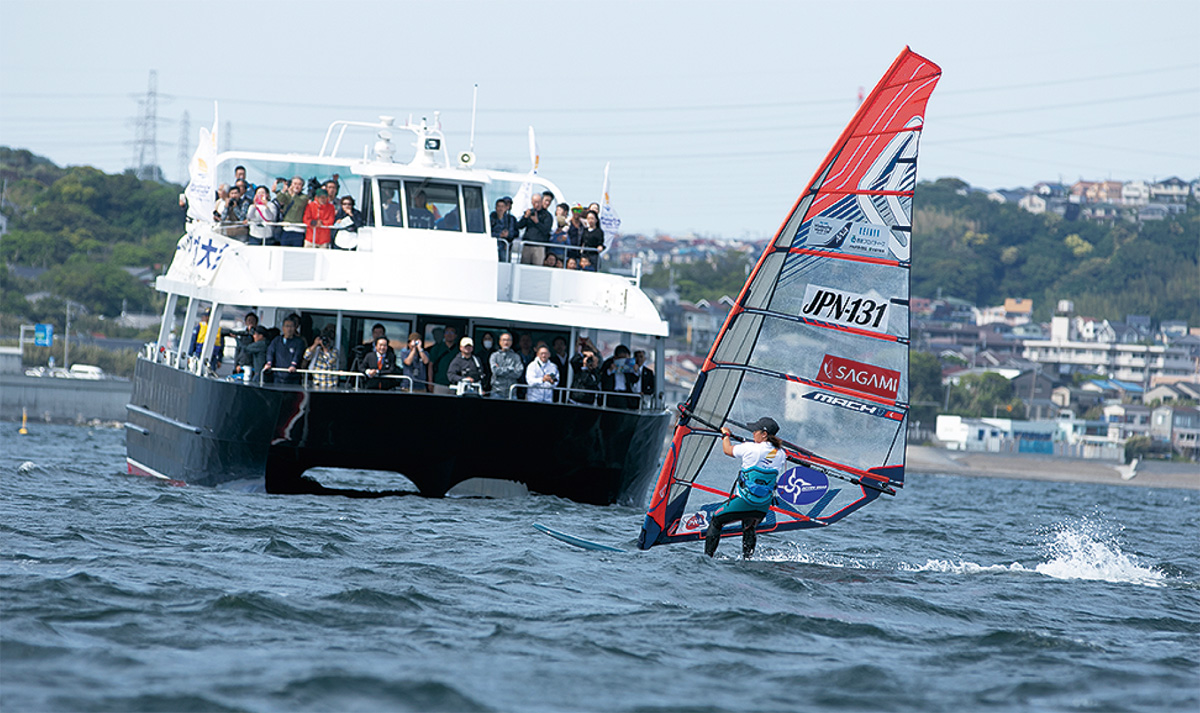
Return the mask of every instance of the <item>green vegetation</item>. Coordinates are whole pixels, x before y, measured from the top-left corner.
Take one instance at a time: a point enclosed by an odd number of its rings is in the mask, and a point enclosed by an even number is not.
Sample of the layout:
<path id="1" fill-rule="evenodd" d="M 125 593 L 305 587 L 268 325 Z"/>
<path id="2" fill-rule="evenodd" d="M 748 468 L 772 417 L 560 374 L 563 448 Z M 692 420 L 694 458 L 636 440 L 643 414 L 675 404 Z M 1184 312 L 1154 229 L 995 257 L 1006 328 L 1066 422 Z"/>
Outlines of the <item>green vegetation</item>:
<path id="1" fill-rule="evenodd" d="M 1200 210 L 1193 200 L 1185 213 L 1168 219 L 1137 224 L 1121 221 L 1114 224 L 1086 220 L 1066 221 L 1054 214 L 1034 215 L 1012 204 L 995 203 L 979 192 L 960 194 L 967 185 L 953 178 L 918 185 L 914 221 L 913 295 L 931 297 L 938 293 L 968 300 L 979 306 L 998 305 L 1007 297 L 1033 298 L 1037 320 L 1047 320 L 1058 299 L 1072 299 L 1079 314 L 1121 321 L 1128 314 L 1146 314 L 1154 320 L 1185 320 L 1192 324 L 1200 323 L 1200 283 L 1196 278 L 1200 263 Z"/>
<path id="2" fill-rule="evenodd" d="M 65 324 L 65 300 L 78 304 L 72 315 L 72 327 L 114 336 L 134 336 L 137 331 L 116 329 L 103 318 L 119 315 L 123 308 L 133 313 L 157 308 L 157 294 L 124 268 L 149 268 L 158 274 L 170 260 L 182 230 L 182 215 L 177 205 L 178 186 L 139 180 L 130 173 L 110 175 L 86 166 L 61 168 L 27 151 L 0 147 L 0 177 L 7 182 L 4 210 L 9 219 L 9 230 L 0 241 L 0 255 L 5 265 L 27 268 L 24 278 L 8 269 L 0 270 L 0 331 L 13 335 L 21 323 L 42 322 L 54 323 L 60 335 Z M 26 295 L 37 295 L 39 299 L 29 300 Z"/>
<path id="3" fill-rule="evenodd" d="M 725 295 L 737 297 L 745 283 L 750 269 L 759 256 L 756 251 L 747 252 L 735 250 L 727 250 L 708 259 L 689 263 L 675 264 L 673 268 L 661 267 L 643 278 L 642 286 L 656 288 L 667 288 L 671 280 L 670 271 L 674 269 L 674 283 L 681 299 L 691 302 L 706 299 L 714 303 Z"/>

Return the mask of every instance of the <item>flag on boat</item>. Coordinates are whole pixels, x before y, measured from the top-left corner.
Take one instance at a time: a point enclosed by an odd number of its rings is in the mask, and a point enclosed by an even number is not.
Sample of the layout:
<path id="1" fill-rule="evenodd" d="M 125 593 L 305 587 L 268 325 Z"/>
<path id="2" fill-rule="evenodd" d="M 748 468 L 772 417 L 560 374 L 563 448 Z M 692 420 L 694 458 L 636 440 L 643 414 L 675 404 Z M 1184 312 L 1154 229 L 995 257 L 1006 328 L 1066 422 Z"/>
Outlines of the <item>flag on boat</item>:
<path id="1" fill-rule="evenodd" d="M 722 456 L 719 428 L 726 425 L 743 438 L 752 436 L 746 425 L 765 415 L 776 419 L 789 457 L 788 468 L 780 474 L 771 510 L 756 529 L 760 534 L 830 525 L 904 483 L 908 399 L 909 308 L 912 198 L 916 182 L 916 157 L 926 104 L 942 72 L 938 66 L 906 48 L 858 109 L 758 261 L 716 339 L 685 403 L 639 536 L 639 547 L 701 539 L 716 508 L 725 501 L 738 470 L 736 460 Z M 740 533 L 740 521 L 727 525 L 724 534 Z"/>
<path id="2" fill-rule="evenodd" d="M 621 223 L 620 217 L 612 207 L 609 194 L 609 173 L 610 163 L 606 163 L 602 191 L 601 209 L 599 218 L 600 224 L 605 236 L 606 245 L 611 245 L 612 240 L 618 236 Z"/>
<path id="3" fill-rule="evenodd" d="M 214 121 L 211 130 L 200 127 L 198 144 L 189 164 L 189 182 L 185 189 L 185 195 L 187 199 L 187 215 L 189 219 L 212 222 L 215 203 L 215 179 L 213 174 L 216 164 L 218 133 L 218 107 L 214 101 Z"/>

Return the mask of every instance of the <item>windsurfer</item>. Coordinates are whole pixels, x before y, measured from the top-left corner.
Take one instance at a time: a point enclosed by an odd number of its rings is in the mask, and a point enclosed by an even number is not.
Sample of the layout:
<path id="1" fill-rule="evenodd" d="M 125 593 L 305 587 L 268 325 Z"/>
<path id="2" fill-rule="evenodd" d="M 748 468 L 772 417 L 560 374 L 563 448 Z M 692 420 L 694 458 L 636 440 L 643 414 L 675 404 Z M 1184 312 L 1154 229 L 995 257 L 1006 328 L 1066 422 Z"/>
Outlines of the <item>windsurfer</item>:
<path id="1" fill-rule="evenodd" d="M 743 557 L 751 558 L 756 546 L 756 527 L 766 516 L 774 495 L 777 479 L 786 462 L 786 455 L 781 441 L 777 436 L 779 429 L 777 422 L 768 416 L 747 425 L 753 433 L 753 440 L 733 445 L 730 428 L 721 428 L 723 452 L 728 456 L 741 458 L 742 466 L 730 498 L 715 511 L 707 529 L 705 539 L 705 553 L 712 558 L 718 546 L 721 530 L 726 523 L 741 519 L 743 530 Z"/>

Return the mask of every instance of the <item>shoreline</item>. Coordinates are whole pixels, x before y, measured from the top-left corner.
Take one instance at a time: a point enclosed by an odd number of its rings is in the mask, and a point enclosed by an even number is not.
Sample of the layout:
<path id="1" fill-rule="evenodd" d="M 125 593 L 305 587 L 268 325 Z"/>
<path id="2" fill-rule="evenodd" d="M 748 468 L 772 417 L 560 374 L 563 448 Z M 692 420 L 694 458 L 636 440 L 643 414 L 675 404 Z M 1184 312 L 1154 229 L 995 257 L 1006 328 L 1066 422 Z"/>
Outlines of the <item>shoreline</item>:
<path id="1" fill-rule="evenodd" d="M 921 473 L 959 475 L 975 477 L 997 477 L 1058 482 L 1095 483 L 1112 485 L 1200 490 L 1200 464 L 1162 461 L 1142 461 L 1133 477 L 1126 480 L 1118 469 L 1119 464 L 1107 461 L 1075 459 L 1035 455 L 1021 455 L 949 450 L 928 446 L 909 446 L 907 450 L 907 470 Z"/>

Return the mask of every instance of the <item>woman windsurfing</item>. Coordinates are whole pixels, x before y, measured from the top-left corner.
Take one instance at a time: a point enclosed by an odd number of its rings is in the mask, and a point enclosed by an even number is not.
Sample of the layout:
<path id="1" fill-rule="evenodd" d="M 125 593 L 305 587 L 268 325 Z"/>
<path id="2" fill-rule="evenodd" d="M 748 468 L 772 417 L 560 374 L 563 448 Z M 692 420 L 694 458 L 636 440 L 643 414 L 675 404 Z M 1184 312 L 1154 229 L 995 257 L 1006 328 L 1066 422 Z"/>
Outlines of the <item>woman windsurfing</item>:
<path id="1" fill-rule="evenodd" d="M 741 519 L 743 528 L 743 556 L 749 560 L 756 546 L 755 527 L 765 518 L 773 499 L 777 480 L 786 462 L 786 455 L 781 441 L 777 436 L 779 429 L 777 422 L 768 416 L 746 425 L 753 433 L 753 440 L 733 445 L 730 428 L 721 427 L 723 452 L 728 456 L 741 458 L 742 465 L 731 497 L 714 512 L 705 535 L 705 552 L 710 558 L 714 555 L 719 543 L 721 530 L 726 523 Z"/>

